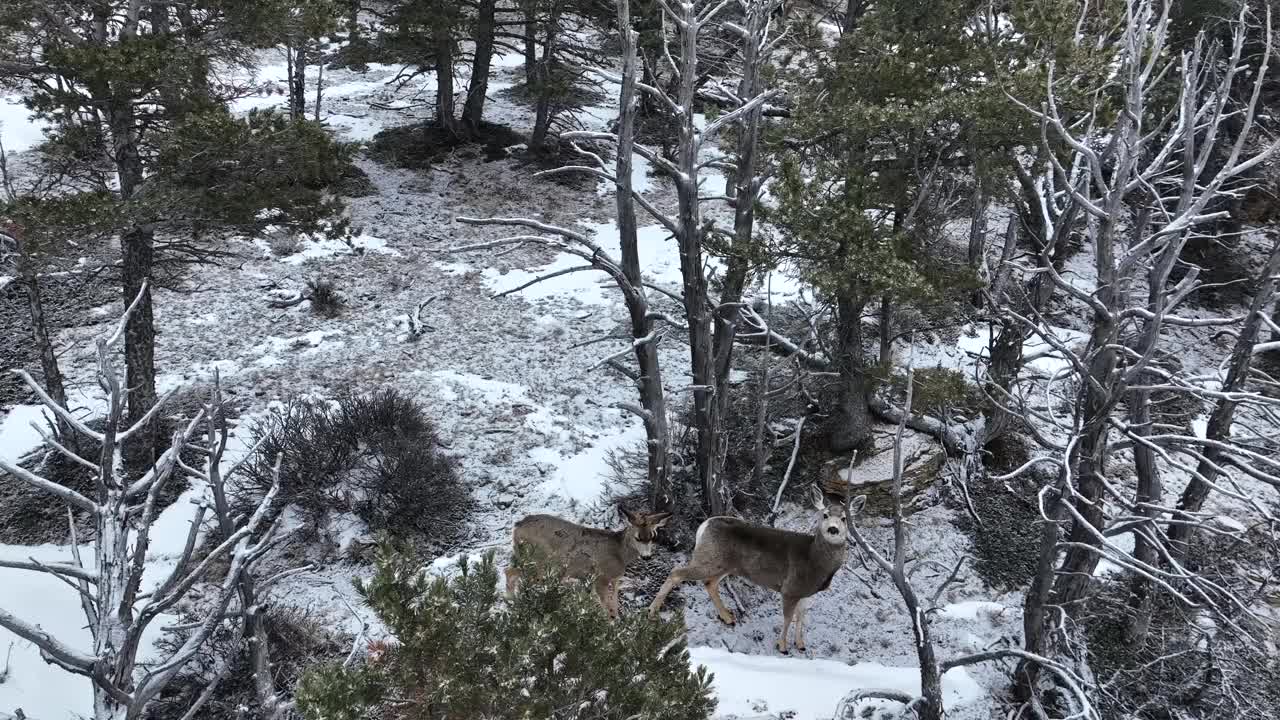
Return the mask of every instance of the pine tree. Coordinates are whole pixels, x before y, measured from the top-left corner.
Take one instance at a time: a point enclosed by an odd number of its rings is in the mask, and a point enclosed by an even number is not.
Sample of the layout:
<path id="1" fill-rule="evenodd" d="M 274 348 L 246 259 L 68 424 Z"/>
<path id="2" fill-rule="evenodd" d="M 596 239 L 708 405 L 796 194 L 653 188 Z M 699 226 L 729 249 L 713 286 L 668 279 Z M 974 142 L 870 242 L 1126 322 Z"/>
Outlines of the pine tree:
<path id="1" fill-rule="evenodd" d="M 384 545 L 380 552 L 374 577 L 357 589 L 394 636 L 394 642 L 376 645 L 364 665 L 352 667 L 326 666 L 307 673 L 298 690 L 299 709 L 308 720 L 357 720 L 382 712 L 382 717 L 418 720 L 442 718 L 609 719 L 695 720 L 709 717 L 715 706 L 706 669 L 691 670 L 684 640 L 682 620 L 650 620 L 642 613 L 627 614 L 612 624 L 586 589 L 562 582 L 558 569 L 533 557 L 519 557 L 522 569 L 520 592 L 505 602 L 498 591 L 498 573 L 491 553 L 476 563 L 462 562 L 456 579 L 428 578 L 410 557 Z"/>
<path id="2" fill-rule="evenodd" d="M 126 305 L 140 294 L 145 280 L 155 275 L 157 233 L 182 227 L 186 201 L 201 194 L 180 196 L 155 171 L 158 158 L 175 154 L 171 141 L 175 128 L 205 122 L 204 117 L 227 118 L 226 110 L 209 82 L 209 70 L 216 65 L 244 64 L 254 48 L 270 41 L 267 29 L 282 26 L 288 13 L 288 3 L 256 0 L 200 0 L 190 3 L 144 2 L 140 0 L 73 0 L 53 6 L 36 0 L 14 0 L 0 4 L 0 37 L 15 40 L 0 46 L 0 80 L 20 87 L 30 107 L 53 126 L 45 158 L 71 179 L 71 187 L 113 195 L 121 245 L 121 286 Z M 147 292 L 127 323 L 125 343 L 129 423 L 142 419 L 156 402 L 154 353 L 155 335 L 151 293 Z M 157 448 L 153 426 L 135 436 L 128 453 L 146 464 Z M 235 148 L 222 148 L 207 157 L 231 162 Z M 259 192 L 262 203 L 271 196 Z"/>
<path id="3" fill-rule="evenodd" d="M 831 442 L 837 452 L 858 448 L 870 441 L 869 397 L 877 373 L 863 346 L 862 316 L 872 305 L 879 304 L 881 364 L 891 359 L 894 307 L 976 287 L 984 253 L 982 224 L 986 203 L 1004 192 L 1014 174 L 1033 175 L 1020 164 L 1019 147 L 1038 144 L 1039 129 L 1032 116 L 1016 108 L 1005 93 L 1028 90 L 1022 97 L 1043 97 L 1049 61 L 1061 66 L 1079 62 L 1070 40 L 1077 4 L 1058 0 L 1019 0 L 997 9 L 979 0 L 896 0 L 857 6 L 835 48 L 821 50 L 819 72 L 793 78 L 796 119 L 783 146 L 777 208 L 773 216 L 784 232 L 783 254 L 791 257 L 836 309 L 835 352 L 840 378 L 838 409 Z M 939 232 L 950 196 L 963 191 L 971 194 L 973 226 L 966 267 L 948 265 L 922 250 Z"/>

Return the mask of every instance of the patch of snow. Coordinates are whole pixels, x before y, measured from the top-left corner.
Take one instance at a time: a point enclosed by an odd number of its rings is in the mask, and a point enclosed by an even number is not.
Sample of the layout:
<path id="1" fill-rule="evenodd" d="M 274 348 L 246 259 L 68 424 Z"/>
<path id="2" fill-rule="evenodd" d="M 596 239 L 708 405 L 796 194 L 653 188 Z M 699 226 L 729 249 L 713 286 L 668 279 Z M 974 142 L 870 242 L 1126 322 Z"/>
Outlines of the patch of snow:
<path id="1" fill-rule="evenodd" d="M 528 388 L 522 385 L 495 380 L 468 373 L 461 373 L 450 370 L 431 372 L 431 377 L 442 392 L 453 392 L 453 399 L 458 397 L 456 390 L 449 390 L 450 385 L 463 390 L 465 394 L 479 395 L 478 399 L 485 405 L 495 406 L 508 406 L 513 410 L 519 407 L 523 416 L 523 423 L 533 429 L 563 438 L 564 430 L 558 417 L 541 404 L 535 401 L 530 397 Z"/>
<path id="2" fill-rule="evenodd" d="M 14 276 L 0 275 L 0 290 L 2 290 L 11 282 L 15 279 Z"/>
<path id="3" fill-rule="evenodd" d="M 1133 553 L 1136 541 L 1133 533 L 1129 532 L 1107 538 L 1109 542 L 1116 547 L 1126 553 Z M 1124 572 L 1124 568 L 1104 557 L 1099 562 L 1094 571 L 1094 576 L 1099 576 Z"/>
<path id="4" fill-rule="evenodd" d="M 386 240 L 365 233 L 361 233 L 347 242 L 342 239 L 312 236 L 300 236 L 301 250 L 280 260 L 285 263 L 299 265 L 308 260 L 330 258 L 337 256 L 356 254 L 363 251 L 400 257 L 399 251 L 387 246 Z"/>
<path id="5" fill-rule="evenodd" d="M 1191 420 L 1191 428 L 1197 438 L 1203 439 L 1207 437 L 1208 415 L 1201 415 Z"/>
<path id="6" fill-rule="evenodd" d="M 21 707 L 29 718 L 64 718 L 91 715 L 92 687 L 88 678 L 72 674 L 44 662 L 34 645 L 11 635 L 7 630 L 0 629 L 0 648 L 8 657 L 9 676 L 0 685 L 0 710 L 10 711 Z M 85 628 L 85 618 L 76 593 L 50 574 L 0 568 L 0 606 L 17 617 L 40 627 L 78 650 L 87 650 L 91 647 L 89 634 Z M 0 545 L 0 558 L 13 561 L 63 562 L 71 560 L 69 550 L 55 545 L 29 546 Z M 94 556 L 90 553 L 83 559 L 91 565 Z"/>
<path id="7" fill-rule="evenodd" d="M 715 675 L 714 684 L 719 700 L 717 717 L 758 716 L 765 710 L 772 716 L 790 717 L 796 720 L 824 720 L 832 717 L 843 697 L 856 689 L 890 689 L 915 694 L 920 692 L 919 669 L 907 667 L 889 667 L 874 663 L 847 664 L 831 660 L 816 660 L 750 655 L 705 647 L 694 647 L 689 649 L 692 664 L 705 666 Z M 950 710 L 974 703 L 986 695 L 986 691 L 962 668 L 954 668 L 943 676 L 943 704 Z M 901 709 L 899 704 L 881 700 L 867 700 L 860 705 Z"/>
<path id="8" fill-rule="evenodd" d="M 0 422 L 0 458 L 13 464 L 42 445 L 43 439 L 32 423 L 47 424 L 50 419 L 43 405 L 18 405 L 11 408 Z"/>
<path id="9" fill-rule="evenodd" d="M 940 614 L 951 618 L 975 621 L 984 614 L 993 615 L 1004 613 L 1007 607 L 999 603 L 987 601 L 965 601 L 946 605 L 940 610 Z"/>
<path id="10" fill-rule="evenodd" d="M 460 562 L 464 559 L 469 566 L 482 560 L 482 555 L 478 553 L 463 553 L 438 557 L 427 566 L 427 571 L 429 575 L 444 577 L 451 577 L 460 572 Z"/>
<path id="11" fill-rule="evenodd" d="M 384 124 L 376 119 L 369 116 L 359 116 L 343 114 L 330 114 L 325 119 L 326 123 L 341 129 L 340 134 L 347 140 L 359 142 L 367 142 L 372 140 L 377 133 L 384 129 Z"/>
<path id="12" fill-rule="evenodd" d="M 589 503 L 597 499 L 605 489 L 605 480 L 611 475 L 608 461 L 611 452 L 644 440 L 645 436 L 643 425 L 637 421 L 629 427 L 604 434 L 589 448 L 565 459 L 556 451 L 546 448 L 536 448 L 529 455 L 536 462 L 547 463 L 556 467 L 555 471 L 545 484 L 550 493 L 578 503 Z"/>
<path id="13" fill-rule="evenodd" d="M 1209 523 L 1224 531 L 1239 533 L 1243 533 L 1247 531 L 1246 525 L 1232 517 L 1220 515 L 1210 519 Z"/>
<path id="14" fill-rule="evenodd" d="M 44 121 L 32 116 L 31 112 L 23 105 L 21 96 L 15 95 L 0 96 L 0 138 L 7 153 L 19 153 L 30 149 L 45 141 L 43 131 L 47 125 Z"/>
<path id="15" fill-rule="evenodd" d="M 586 305 L 609 305 L 620 300 L 620 295 L 611 285 L 611 281 L 600 272 L 592 269 L 571 273 L 540 282 L 517 293 L 528 300 L 558 298 L 573 298 Z M 678 250 L 674 241 L 662 226 L 653 225 L 638 228 L 638 239 L 640 262 L 647 280 L 665 285 L 678 285 L 681 279 Z M 540 276 L 584 265 L 584 260 L 576 255 L 561 253 L 548 265 L 532 269 L 516 269 L 503 273 L 491 268 L 482 270 L 482 280 L 496 293 L 506 292 L 525 284 Z M 621 255 L 621 239 L 616 223 L 612 221 L 599 223 L 584 221 L 581 224 L 603 250 L 616 260 Z"/>

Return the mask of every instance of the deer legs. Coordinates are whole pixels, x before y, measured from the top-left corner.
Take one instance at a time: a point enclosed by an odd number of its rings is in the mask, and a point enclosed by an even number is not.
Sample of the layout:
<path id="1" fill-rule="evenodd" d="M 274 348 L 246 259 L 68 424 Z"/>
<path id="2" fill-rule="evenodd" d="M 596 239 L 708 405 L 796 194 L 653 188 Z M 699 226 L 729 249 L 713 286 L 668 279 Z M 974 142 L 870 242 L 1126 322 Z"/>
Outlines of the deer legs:
<path id="1" fill-rule="evenodd" d="M 655 616 L 669 594 L 676 585 L 688 580 L 698 580 L 702 581 L 717 611 L 720 620 L 728 625 L 734 625 L 736 621 L 732 613 L 724 604 L 719 592 L 719 585 L 726 573 L 715 573 L 688 565 L 675 568 L 661 587 L 649 608 L 649 613 L 651 617 Z"/>
<path id="2" fill-rule="evenodd" d="M 719 585 L 725 575 L 721 574 L 708 579 L 703 583 L 715 607 L 722 622 L 730 626 L 734 625 L 736 621 L 734 615 L 727 608 L 724 604 L 719 591 Z"/>
<path id="3" fill-rule="evenodd" d="M 601 604 L 609 616 L 611 620 L 617 620 L 619 613 L 619 607 L 617 595 L 618 590 L 617 586 L 618 584 L 617 580 L 610 580 L 603 578 L 597 578 L 594 582 L 594 589 Z"/>
<path id="4" fill-rule="evenodd" d="M 783 595 L 783 623 L 777 646 L 779 653 L 789 654 L 788 631 L 790 626 L 794 623 L 794 640 L 796 648 L 801 652 L 805 652 L 806 648 L 803 627 L 808 608 L 811 598 Z"/>
<path id="5" fill-rule="evenodd" d="M 681 566 L 673 569 L 669 576 L 657 593 L 648 610 L 650 617 L 655 617 L 668 595 L 674 587 L 685 580 L 688 570 L 688 566 Z"/>

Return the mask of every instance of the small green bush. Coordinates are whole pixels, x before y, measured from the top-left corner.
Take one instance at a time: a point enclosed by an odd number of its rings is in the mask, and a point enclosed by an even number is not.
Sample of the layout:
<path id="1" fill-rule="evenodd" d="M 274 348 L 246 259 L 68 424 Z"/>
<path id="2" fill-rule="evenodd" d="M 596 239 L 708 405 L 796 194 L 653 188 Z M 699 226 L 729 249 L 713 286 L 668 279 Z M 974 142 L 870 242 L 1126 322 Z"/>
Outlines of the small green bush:
<path id="1" fill-rule="evenodd" d="M 967 420 L 975 417 L 984 405 L 984 398 L 979 388 L 968 380 L 962 372 L 940 366 L 932 368 L 919 368 L 914 370 L 912 410 L 943 419 L 958 415 Z M 893 376 L 892 387 L 895 394 L 905 393 L 905 376 Z"/>
<path id="2" fill-rule="evenodd" d="M 302 679 L 297 692 L 298 708 L 307 720 L 361 720 L 376 717 L 404 720 L 443 720 L 447 718 L 518 718 L 530 720 L 705 720 L 715 708 L 709 672 L 690 668 L 682 620 L 650 620 L 644 613 L 628 613 L 612 624 L 585 586 L 562 582 L 557 568 L 524 555 L 518 561 L 523 574 L 519 593 L 505 602 L 498 591 L 498 571 L 491 553 L 470 566 L 464 561 L 459 575 L 451 580 L 426 577 L 415 560 L 385 544 L 379 551 L 374 577 L 356 588 L 394 636 L 394 642 L 375 644 L 365 664 L 349 668 L 331 664 L 312 669 Z"/>

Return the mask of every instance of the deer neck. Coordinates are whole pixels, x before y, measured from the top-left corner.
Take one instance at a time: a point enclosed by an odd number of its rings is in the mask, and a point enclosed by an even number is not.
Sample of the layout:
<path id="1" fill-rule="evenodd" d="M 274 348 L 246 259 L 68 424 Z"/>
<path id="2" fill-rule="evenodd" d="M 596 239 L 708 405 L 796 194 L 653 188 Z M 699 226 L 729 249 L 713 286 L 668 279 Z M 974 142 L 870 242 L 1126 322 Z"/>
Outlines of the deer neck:
<path id="1" fill-rule="evenodd" d="M 639 558 L 639 553 L 628 534 L 628 529 L 625 528 L 621 530 L 615 531 L 614 536 L 620 558 L 624 566 L 628 566 Z"/>
<path id="2" fill-rule="evenodd" d="M 846 543 L 835 544 L 828 542 L 818 534 L 821 530 L 815 530 L 810 546 L 810 556 L 822 566 L 834 569 L 842 565 L 846 555 Z"/>

